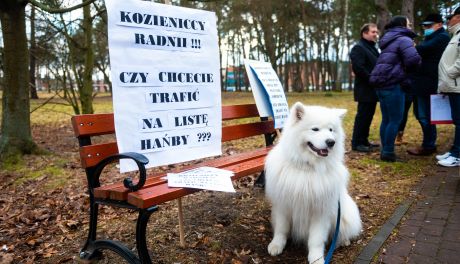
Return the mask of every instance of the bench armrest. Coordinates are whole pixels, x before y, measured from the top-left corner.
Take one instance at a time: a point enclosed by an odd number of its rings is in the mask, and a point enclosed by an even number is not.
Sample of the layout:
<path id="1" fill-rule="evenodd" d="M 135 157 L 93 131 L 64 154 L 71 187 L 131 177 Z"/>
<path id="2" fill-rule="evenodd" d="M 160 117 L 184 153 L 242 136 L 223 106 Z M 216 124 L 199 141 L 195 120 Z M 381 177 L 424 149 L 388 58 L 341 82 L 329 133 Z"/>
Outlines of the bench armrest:
<path id="1" fill-rule="evenodd" d="M 93 176 L 97 183 L 99 182 L 99 178 L 103 170 L 107 165 L 119 160 L 124 159 L 131 159 L 136 162 L 139 170 L 139 182 L 135 185 L 130 177 L 125 178 L 123 182 L 124 186 L 131 191 L 136 191 L 143 187 L 145 183 L 146 179 L 146 170 L 145 166 L 149 161 L 147 157 L 142 154 L 133 152 L 127 152 L 125 153 L 121 153 L 109 156 L 98 163 L 95 168 Z"/>

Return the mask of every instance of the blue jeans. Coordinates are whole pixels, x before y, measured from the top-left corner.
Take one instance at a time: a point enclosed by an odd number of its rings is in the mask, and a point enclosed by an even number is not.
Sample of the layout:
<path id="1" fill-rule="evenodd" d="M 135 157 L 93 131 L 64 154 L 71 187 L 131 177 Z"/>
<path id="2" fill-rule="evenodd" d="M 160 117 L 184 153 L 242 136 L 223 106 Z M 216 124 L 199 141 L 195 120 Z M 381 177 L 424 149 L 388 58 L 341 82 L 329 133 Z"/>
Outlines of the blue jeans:
<path id="1" fill-rule="evenodd" d="M 381 150 L 381 155 L 394 155 L 394 145 L 395 139 L 397 135 L 399 126 L 403 118 L 404 106 L 405 95 L 400 86 L 396 85 L 388 89 L 376 89 L 376 92 L 379 99 L 382 116 L 382 121 L 380 126 Z"/>
<path id="2" fill-rule="evenodd" d="M 435 149 L 436 145 L 437 134 L 436 125 L 432 125 L 430 122 L 430 96 L 416 96 L 414 102 L 414 113 L 422 128 L 423 136 L 422 148 L 427 149 Z"/>
<path id="3" fill-rule="evenodd" d="M 451 156 L 458 158 L 460 157 L 460 93 L 448 93 L 450 105 L 451 107 L 451 113 L 454 125 L 455 125 L 455 132 L 453 145 L 450 150 L 451 154 Z"/>

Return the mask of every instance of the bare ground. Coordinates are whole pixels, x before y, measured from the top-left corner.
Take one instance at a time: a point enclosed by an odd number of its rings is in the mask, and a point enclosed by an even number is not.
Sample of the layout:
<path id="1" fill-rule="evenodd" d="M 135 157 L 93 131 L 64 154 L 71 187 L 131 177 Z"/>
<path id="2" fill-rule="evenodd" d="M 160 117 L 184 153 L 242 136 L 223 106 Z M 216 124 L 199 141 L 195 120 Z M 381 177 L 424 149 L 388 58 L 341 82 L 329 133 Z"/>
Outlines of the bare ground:
<path id="1" fill-rule="evenodd" d="M 80 168 L 77 145 L 70 124 L 33 125 L 34 140 L 43 148 L 49 150 L 52 154 L 41 156 L 26 156 L 22 166 L 3 169 L 0 173 L 0 184 L 2 191 L 0 195 L 0 263 L 82 263 L 78 258 L 79 250 L 86 240 L 88 225 L 88 198 L 84 171 Z M 161 205 L 151 218 L 148 229 L 148 241 L 154 263 L 307 263 L 305 246 L 289 242 L 284 252 L 278 257 L 269 257 L 266 248 L 271 238 L 270 206 L 264 198 L 264 190 L 253 187 L 254 177 L 248 177 L 236 183 L 237 194 L 202 191 L 183 199 L 186 230 L 186 248 L 179 247 L 177 223 L 177 202 L 171 202 Z M 412 158 L 404 154 L 406 146 L 402 146 L 398 151 L 408 162 L 390 165 L 378 161 L 378 151 L 369 155 L 353 152 L 346 153 L 346 162 L 351 172 L 350 192 L 359 205 L 364 227 L 362 235 L 348 247 L 338 248 L 333 257 L 333 263 L 351 263 L 392 213 L 399 203 L 409 196 L 416 195 L 413 190 L 420 179 L 432 172 L 432 157 Z M 103 207 L 98 228 L 102 237 L 124 241 L 130 248 L 134 248 L 134 232 L 136 215 L 128 211 Z M 229 154 L 260 143 L 251 141 L 251 144 L 225 145 L 224 152 Z M 122 261 L 109 252 L 99 263 L 118 263 Z M 438 138 L 446 138 L 450 130 L 441 130 Z M 417 135 L 411 135 L 406 140 L 417 143 Z M 114 166 L 109 172 L 116 172 Z"/>

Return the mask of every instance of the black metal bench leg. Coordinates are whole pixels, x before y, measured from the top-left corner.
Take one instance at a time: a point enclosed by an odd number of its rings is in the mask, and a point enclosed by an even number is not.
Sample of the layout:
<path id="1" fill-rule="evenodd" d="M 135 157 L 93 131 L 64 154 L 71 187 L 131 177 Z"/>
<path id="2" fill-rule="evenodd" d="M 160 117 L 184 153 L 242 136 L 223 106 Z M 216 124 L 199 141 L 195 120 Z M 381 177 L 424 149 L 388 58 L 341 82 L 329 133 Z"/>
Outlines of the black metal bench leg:
<path id="1" fill-rule="evenodd" d="M 97 250 L 93 250 L 94 248 L 94 243 L 96 240 L 97 229 L 98 209 L 98 204 L 93 201 L 90 201 L 90 219 L 88 237 L 86 242 L 82 249 L 80 251 L 80 258 L 87 260 L 88 260 L 100 257 L 102 253 L 101 252 Z"/>
<path id="2" fill-rule="evenodd" d="M 152 261 L 149 255 L 147 246 L 146 237 L 146 230 L 149 219 L 151 214 L 157 210 L 159 208 L 156 206 L 147 209 L 143 209 L 139 211 L 139 214 L 136 227 L 136 245 L 140 261 L 144 264 L 148 264 L 152 263 Z"/>

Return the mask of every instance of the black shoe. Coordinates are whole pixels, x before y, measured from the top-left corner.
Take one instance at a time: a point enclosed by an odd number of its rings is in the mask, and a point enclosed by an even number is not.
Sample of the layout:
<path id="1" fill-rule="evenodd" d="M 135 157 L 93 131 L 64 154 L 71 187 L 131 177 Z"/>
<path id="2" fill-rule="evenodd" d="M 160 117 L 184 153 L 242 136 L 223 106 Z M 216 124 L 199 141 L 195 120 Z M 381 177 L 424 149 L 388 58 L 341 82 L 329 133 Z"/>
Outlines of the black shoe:
<path id="1" fill-rule="evenodd" d="M 407 148 L 407 152 L 412 155 L 419 156 L 428 156 L 436 152 L 436 147 L 434 148 L 429 148 L 429 149 L 422 147 L 416 147 L 408 149 Z"/>
<path id="2" fill-rule="evenodd" d="M 401 159 L 393 153 L 391 154 L 381 154 L 380 157 L 381 160 L 387 162 L 403 162 L 403 160 Z"/>
<path id="3" fill-rule="evenodd" d="M 352 146 L 352 150 L 354 151 L 361 152 L 367 152 L 365 153 L 371 152 L 371 148 L 369 146 L 363 145 L 358 145 L 356 146 Z"/>

